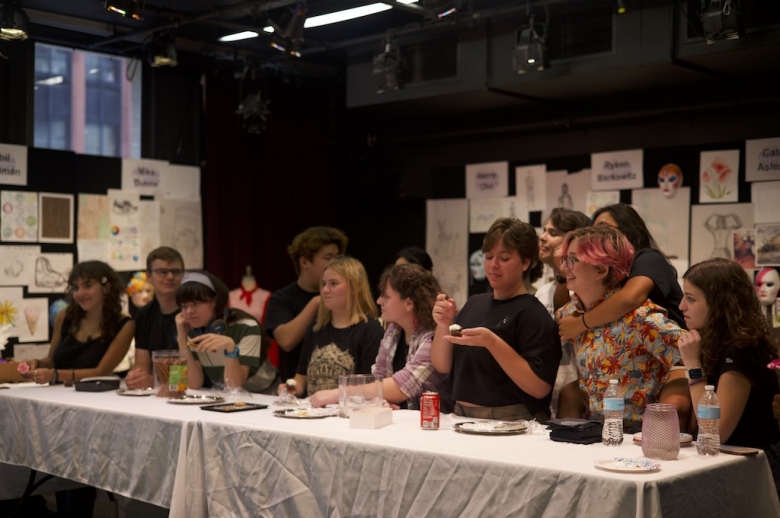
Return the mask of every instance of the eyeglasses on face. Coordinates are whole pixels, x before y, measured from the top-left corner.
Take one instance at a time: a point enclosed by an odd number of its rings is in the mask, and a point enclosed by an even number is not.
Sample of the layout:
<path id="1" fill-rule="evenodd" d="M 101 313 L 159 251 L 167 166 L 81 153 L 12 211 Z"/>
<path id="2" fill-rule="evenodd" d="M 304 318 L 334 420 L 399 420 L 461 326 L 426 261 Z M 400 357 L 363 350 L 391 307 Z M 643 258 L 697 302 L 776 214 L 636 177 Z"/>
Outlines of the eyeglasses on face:
<path id="1" fill-rule="evenodd" d="M 183 275 L 184 271 L 183 269 L 170 269 L 160 268 L 152 270 L 152 273 L 157 276 L 162 278 L 166 277 L 170 274 L 173 274 L 174 277 L 178 277 Z"/>
<path id="2" fill-rule="evenodd" d="M 566 257 L 562 257 L 562 264 L 566 266 L 567 270 L 572 271 L 574 267 L 575 264 L 579 262 L 579 259 L 575 257 L 571 256 L 564 256 Z"/>

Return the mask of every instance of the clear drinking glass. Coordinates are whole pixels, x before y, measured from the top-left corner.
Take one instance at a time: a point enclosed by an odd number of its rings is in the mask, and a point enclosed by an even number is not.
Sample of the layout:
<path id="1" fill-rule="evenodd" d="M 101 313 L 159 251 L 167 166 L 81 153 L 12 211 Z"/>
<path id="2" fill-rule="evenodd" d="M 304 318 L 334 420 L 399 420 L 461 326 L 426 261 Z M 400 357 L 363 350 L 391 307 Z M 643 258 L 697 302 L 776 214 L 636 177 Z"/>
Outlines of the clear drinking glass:
<path id="1" fill-rule="evenodd" d="M 664 460 L 672 460 L 678 457 L 680 446 L 680 436 L 679 419 L 675 405 L 655 403 L 647 405 L 644 414 L 642 426 L 642 450 L 645 457 Z"/>
<path id="2" fill-rule="evenodd" d="M 348 417 L 352 410 L 367 407 L 381 407 L 383 404 L 383 391 L 381 378 L 371 375 L 351 375 L 348 377 L 346 391 L 346 408 Z"/>
<path id="3" fill-rule="evenodd" d="M 339 417 L 343 417 L 345 418 L 349 417 L 347 409 L 347 391 L 349 376 L 343 375 L 339 377 L 338 387 L 339 393 Z"/>

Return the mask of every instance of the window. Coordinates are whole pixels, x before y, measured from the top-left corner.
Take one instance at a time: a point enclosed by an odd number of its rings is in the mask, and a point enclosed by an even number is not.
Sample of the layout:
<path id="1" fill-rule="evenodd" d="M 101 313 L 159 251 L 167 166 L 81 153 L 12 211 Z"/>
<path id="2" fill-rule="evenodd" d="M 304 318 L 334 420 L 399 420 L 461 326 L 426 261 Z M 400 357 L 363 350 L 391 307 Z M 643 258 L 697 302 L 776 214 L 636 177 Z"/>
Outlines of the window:
<path id="1" fill-rule="evenodd" d="M 140 116 L 141 67 L 124 58 L 63 48 L 37 43 L 35 62 L 35 101 L 34 145 L 38 147 L 67 150 L 88 154 L 121 157 L 140 157 Z"/>

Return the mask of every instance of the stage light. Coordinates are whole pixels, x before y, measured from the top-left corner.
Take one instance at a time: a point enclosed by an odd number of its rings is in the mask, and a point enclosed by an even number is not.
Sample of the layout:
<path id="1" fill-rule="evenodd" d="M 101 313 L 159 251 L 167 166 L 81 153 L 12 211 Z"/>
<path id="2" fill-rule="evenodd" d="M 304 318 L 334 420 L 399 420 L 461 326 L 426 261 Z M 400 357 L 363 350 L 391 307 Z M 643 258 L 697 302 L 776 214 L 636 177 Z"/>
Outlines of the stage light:
<path id="1" fill-rule="evenodd" d="M 707 44 L 713 44 L 716 40 L 727 39 L 737 39 L 740 37 L 738 8 L 732 0 L 701 0 L 702 11 L 701 14 L 701 21 L 704 33 L 705 40 Z"/>
<path id="2" fill-rule="evenodd" d="M 540 71 L 549 67 L 549 64 L 546 47 L 544 41 L 537 33 L 532 25 L 524 27 L 517 31 L 515 48 L 512 54 L 514 70 L 519 74 L 524 74 L 531 70 L 536 70 Z"/>
<path id="3" fill-rule="evenodd" d="M 274 34 L 270 46 L 284 53 L 299 57 L 301 56 L 300 51 L 304 38 L 303 39 L 304 26 L 308 11 L 306 5 L 301 3 L 297 5 L 291 13 L 284 29 L 271 20 L 269 21 L 274 30 Z"/>
<path id="4" fill-rule="evenodd" d="M 177 51 L 173 37 L 163 37 L 150 45 L 148 52 L 148 56 L 149 64 L 153 67 L 174 67 L 178 65 L 177 56 Z"/>
<path id="5" fill-rule="evenodd" d="M 437 19 L 441 19 L 457 12 L 460 7 L 461 0 L 423 0 L 423 6 L 434 15 Z"/>
<path id="6" fill-rule="evenodd" d="M 388 90 L 397 90 L 402 88 L 401 71 L 402 62 L 400 48 L 396 45 L 388 38 L 383 43 L 383 49 L 373 57 L 373 76 L 375 81 L 378 95 Z"/>
<path id="7" fill-rule="evenodd" d="M 617 13 L 620 14 L 625 14 L 626 10 L 623 0 L 617 0 Z"/>
<path id="8" fill-rule="evenodd" d="M 137 20 L 142 20 L 141 15 L 143 10 L 144 0 L 105 0 L 105 6 L 106 10 L 112 11 L 117 13 L 124 17 L 131 17 Z"/>
<path id="9" fill-rule="evenodd" d="M 0 11 L 0 39 L 5 40 L 22 40 L 27 39 L 28 35 L 29 18 L 19 4 L 17 0 L 12 0 L 4 5 Z"/>

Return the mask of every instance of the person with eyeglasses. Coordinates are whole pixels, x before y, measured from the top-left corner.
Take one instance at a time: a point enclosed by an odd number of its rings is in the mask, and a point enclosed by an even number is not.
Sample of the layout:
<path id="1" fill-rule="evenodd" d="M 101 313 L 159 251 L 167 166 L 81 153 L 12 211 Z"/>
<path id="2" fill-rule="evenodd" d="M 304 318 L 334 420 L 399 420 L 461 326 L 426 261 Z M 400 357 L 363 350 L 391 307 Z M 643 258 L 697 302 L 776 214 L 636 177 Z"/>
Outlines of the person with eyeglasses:
<path id="1" fill-rule="evenodd" d="M 154 289 L 155 297 L 150 303 L 138 310 L 136 317 L 135 348 L 135 360 L 134 367 L 126 376 L 127 388 L 145 388 L 154 386 L 154 379 L 152 369 L 151 352 L 158 350 L 177 349 L 175 316 L 179 313 L 179 307 L 176 301 L 176 291 L 180 285 L 184 274 L 184 259 L 178 251 L 169 247 L 163 246 L 152 251 L 147 258 L 147 279 Z"/>
<path id="2" fill-rule="evenodd" d="M 626 404 L 624 414 L 624 428 L 627 433 L 635 433 L 641 430 L 642 417 L 647 404 L 658 402 L 662 387 L 673 367 L 681 359 L 677 344 L 682 334 L 679 324 L 668 318 L 665 310 L 648 299 L 637 308 L 618 319 L 603 326 L 588 326 L 587 330 L 570 341 L 575 349 L 579 391 L 588 400 L 583 415 L 572 415 L 564 404 L 559 405 L 558 417 L 586 417 L 598 419 L 603 417 L 601 401 L 611 378 L 620 380 Z M 593 227 L 578 229 L 568 233 L 563 242 L 561 273 L 565 276 L 567 288 L 575 293 L 574 298 L 557 311 L 556 316 L 559 320 L 568 316 L 579 318 L 619 293 L 621 281 L 628 275 L 635 251 L 625 236 L 605 224 Z"/>

